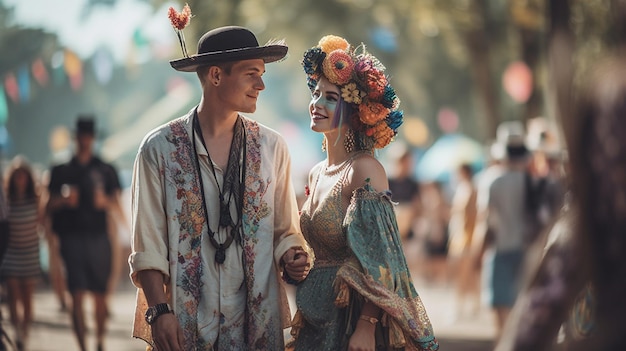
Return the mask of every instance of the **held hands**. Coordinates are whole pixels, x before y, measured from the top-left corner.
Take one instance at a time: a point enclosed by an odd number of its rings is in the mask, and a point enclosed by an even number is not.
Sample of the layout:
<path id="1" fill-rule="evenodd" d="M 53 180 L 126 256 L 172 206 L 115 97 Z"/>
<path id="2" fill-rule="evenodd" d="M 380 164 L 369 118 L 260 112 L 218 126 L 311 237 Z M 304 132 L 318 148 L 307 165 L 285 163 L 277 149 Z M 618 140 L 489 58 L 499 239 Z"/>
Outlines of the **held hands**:
<path id="1" fill-rule="evenodd" d="M 375 332 L 376 324 L 371 323 L 367 321 L 360 319 L 357 323 L 356 328 L 354 332 L 350 338 L 349 342 L 348 351 L 375 351 Z"/>
<path id="2" fill-rule="evenodd" d="M 162 351 L 184 351 L 184 339 L 183 332 L 174 313 L 167 313 L 158 317 L 158 319 L 151 325 L 152 334 L 155 345 L 155 350 Z"/>
<path id="3" fill-rule="evenodd" d="M 284 269 L 287 275 L 293 280 L 299 282 L 305 279 L 309 271 L 311 265 L 309 259 L 309 255 L 305 251 L 298 247 L 299 248 L 291 248 L 285 252 L 281 260 L 284 264 Z"/>

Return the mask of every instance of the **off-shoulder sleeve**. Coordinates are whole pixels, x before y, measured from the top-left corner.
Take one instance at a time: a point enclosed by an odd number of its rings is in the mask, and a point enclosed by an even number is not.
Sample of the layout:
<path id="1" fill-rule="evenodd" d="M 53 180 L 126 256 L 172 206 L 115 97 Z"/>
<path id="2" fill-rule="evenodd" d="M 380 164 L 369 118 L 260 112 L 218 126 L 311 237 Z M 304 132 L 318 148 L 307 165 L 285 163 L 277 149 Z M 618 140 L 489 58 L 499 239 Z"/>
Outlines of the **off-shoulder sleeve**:
<path id="1" fill-rule="evenodd" d="M 336 303 L 347 305 L 346 295 L 350 295 L 354 292 L 378 306 L 383 312 L 382 323 L 388 325 L 390 345 L 397 348 L 403 347 L 409 350 L 438 350 L 439 346 L 433 332 L 432 326 L 424 306 L 413 285 L 403 252 L 392 202 L 388 194 L 377 192 L 367 183 L 364 187 L 355 190 L 344 221 L 344 226 L 347 230 L 348 243 L 359 264 L 345 264 L 338 270 L 336 284 L 340 291 Z M 350 292 L 345 292 L 348 287 Z"/>

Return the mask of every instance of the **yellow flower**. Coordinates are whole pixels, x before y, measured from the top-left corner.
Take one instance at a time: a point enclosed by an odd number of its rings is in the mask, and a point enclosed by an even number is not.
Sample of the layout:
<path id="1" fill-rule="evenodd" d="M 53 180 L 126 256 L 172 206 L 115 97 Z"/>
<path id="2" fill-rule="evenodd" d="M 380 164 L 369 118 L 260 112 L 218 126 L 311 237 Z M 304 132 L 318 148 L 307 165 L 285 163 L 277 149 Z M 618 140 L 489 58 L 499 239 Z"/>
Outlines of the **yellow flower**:
<path id="1" fill-rule="evenodd" d="M 367 94 L 364 92 L 360 91 L 357 87 L 355 83 L 350 83 L 348 84 L 347 84 L 341 88 L 342 97 L 346 102 L 356 104 L 360 104 L 362 101 L 362 97 L 363 97 Z"/>
<path id="2" fill-rule="evenodd" d="M 328 35 L 321 38 L 318 44 L 322 51 L 328 54 L 335 50 L 340 50 L 347 51 L 349 47 L 349 43 L 343 38 L 338 36 L 332 35 Z"/>

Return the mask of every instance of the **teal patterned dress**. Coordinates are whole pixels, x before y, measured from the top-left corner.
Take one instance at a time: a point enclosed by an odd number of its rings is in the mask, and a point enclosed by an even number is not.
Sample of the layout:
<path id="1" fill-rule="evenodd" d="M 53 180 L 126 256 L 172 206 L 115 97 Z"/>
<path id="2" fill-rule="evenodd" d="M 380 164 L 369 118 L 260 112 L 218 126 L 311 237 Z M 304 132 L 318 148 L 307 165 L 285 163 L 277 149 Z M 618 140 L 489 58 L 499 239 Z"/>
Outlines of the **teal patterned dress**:
<path id="1" fill-rule="evenodd" d="M 434 336 L 432 327 L 424 307 L 412 283 L 400 242 L 394 210 L 389 194 L 376 192 L 368 183 L 356 190 L 346 211 L 342 202 L 342 190 L 349 167 L 335 176 L 337 181 L 327 196 L 320 200 L 317 208 L 313 210 L 310 196 L 303 205 L 301 215 L 301 225 L 303 233 L 315 253 L 316 261 L 306 280 L 297 285 L 296 300 L 297 310 L 292 326 L 295 350 L 346 350 L 350 336 L 353 332 L 360 315 L 360 310 L 365 298 L 377 305 L 382 310 L 382 319 L 377 323 L 376 340 L 378 350 L 437 350 L 439 346 Z"/>

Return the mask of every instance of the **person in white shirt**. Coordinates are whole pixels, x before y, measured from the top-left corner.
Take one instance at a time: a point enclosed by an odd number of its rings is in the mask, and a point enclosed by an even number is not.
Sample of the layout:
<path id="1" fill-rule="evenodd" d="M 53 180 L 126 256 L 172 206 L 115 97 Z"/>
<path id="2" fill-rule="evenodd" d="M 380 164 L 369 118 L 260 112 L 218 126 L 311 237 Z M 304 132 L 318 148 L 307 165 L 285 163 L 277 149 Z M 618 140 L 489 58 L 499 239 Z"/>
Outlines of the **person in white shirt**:
<path id="1" fill-rule="evenodd" d="M 284 348 L 283 329 L 289 326 L 290 314 L 282 279 L 293 283 L 304 279 L 312 263 L 313 255 L 300 232 L 296 196 L 291 182 L 290 159 L 286 144 L 279 134 L 242 114 L 255 112 L 258 95 L 265 87 L 262 77 L 267 63 L 283 59 L 288 48 L 280 42 L 259 47 L 256 36 L 246 28 L 231 26 L 210 30 L 198 42 L 198 54 L 170 62 L 175 70 L 198 73 L 203 92 L 200 103 L 187 114 L 148 133 L 142 142 L 135 162 L 132 185 L 132 252 L 129 258 L 132 281 L 139 289 L 133 336 L 147 340 L 159 350 L 234 350 L 253 349 L 276 350 Z"/>

